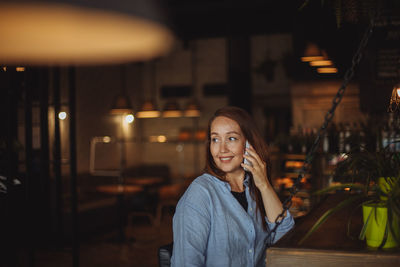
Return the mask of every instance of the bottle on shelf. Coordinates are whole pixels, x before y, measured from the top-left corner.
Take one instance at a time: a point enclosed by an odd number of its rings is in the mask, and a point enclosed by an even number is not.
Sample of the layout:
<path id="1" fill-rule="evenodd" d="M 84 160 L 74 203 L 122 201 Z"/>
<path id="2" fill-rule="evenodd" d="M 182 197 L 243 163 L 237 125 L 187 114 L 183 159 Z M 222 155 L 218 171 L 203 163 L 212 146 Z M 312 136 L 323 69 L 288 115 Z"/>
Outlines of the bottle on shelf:
<path id="1" fill-rule="evenodd" d="M 351 149 L 351 144 L 352 142 L 351 137 L 351 133 L 350 124 L 348 123 L 346 123 L 344 127 L 344 152 L 349 153 Z"/>
<path id="2" fill-rule="evenodd" d="M 329 147 L 329 153 L 334 154 L 336 154 L 338 151 L 338 136 L 336 124 L 333 122 L 331 122 L 329 127 L 328 128 L 327 133 L 328 131 Z"/>
<path id="3" fill-rule="evenodd" d="M 345 131 L 344 127 L 342 123 L 339 123 L 338 128 L 338 137 L 339 135 L 338 144 L 338 153 L 344 153 L 345 149 Z"/>
<path id="4" fill-rule="evenodd" d="M 366 139 L 365 130 L 365 126 L 363 122 L 361 122 L 360 121 L 358 134 L 359 138 L 359 151 L 365 151 L 366 147 Z"/>

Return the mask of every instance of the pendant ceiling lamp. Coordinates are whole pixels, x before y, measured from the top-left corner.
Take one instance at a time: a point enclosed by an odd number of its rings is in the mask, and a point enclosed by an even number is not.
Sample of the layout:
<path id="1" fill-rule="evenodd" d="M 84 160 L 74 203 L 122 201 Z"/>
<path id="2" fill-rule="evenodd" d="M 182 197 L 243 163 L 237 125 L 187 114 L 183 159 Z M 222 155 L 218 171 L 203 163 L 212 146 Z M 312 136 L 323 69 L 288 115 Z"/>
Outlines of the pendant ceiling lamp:
<path id="1" fill-rule="evenodd" d="M 183 113 L 185 117 L 200 117 L 201 113 L 200 106 L 196 98 L 194 98 L 188 102 Z M 192 86 L 195 92 L 196 92 L 197 78 L 197 46 L 195 42 L 194 42 L 192 46 L 191 59 L 191 64 Z"/>
<path id="2" fill-rule="evenodd" d="M 201 111 L 198 102 L 194 99 L 189 102 L 188 103 L 184 111 L 184 116 L 187 117 L 200 117 L 201 113 Z"/>
<path id="3" fill-rule="evenodd" d="M 179 105 L 176 101 L 172 100 L 169 100 L 165 105 L 163 112 L 163 117 L 166 118 L 177 118 L 182 116 L 182 111 L 179 106 Z"/>
<path id="4" fill-rule="evenodd" d="M 110 112 L 113 115 L 120 115 L 129 114 L 133 113 L 132 107 L 130 103 L 129 99 L 127 95 L 121 95 L 123 94 L 116 96 L 111 109 Z"/>
<path id="5" fill-rule="evenodd" d="M 158 110 L 157 106 L 153 100 L 154 99 L 156 98 L 157 90 L 157 75 L 156 62 L 154 61 L 150 62 L 151 66 L 151 85 L 152 93 L 150 98 L 152 98 L 150 100 L 146 100 L 142 103 L 140 108 L 136 115 L 137 118 L 155 118 L 160 117 L 161 112 Z M 142 88 L 143 93 L 144 93 L 144 89 Z"/>
<path id="6" fill-rule="evenodd" d="M 136 117 L 139 118 L 155 118 L 160 117 L 160 112 L 156 107 L 154 103 L 150 100 L 146 100 L 142 105 L 140 109 L 136 114 Z"/>
<path id="7" fill-rule="evenodd" d="M 327 59 L 326 52 L 320 49 L 318 45 L 314 43 L 310 42 L 306 45 L 303 57 L 301 57 L 301 60 L 304 62 L 309 62 L 319 60 L 323 60 Z"/>
<path id="8" fill-rule="evenodd" d="M 166 21 L 160 9 L 150 0 L 46 0 L 39 1 L 14 0 L 0 0 L 0 64 L 48 65 L 52 64 L 67 65 L 71 64 L 82 65 L 117 63 L 137 61 L 143 61 L 166 54 L 172 46 L 174 38 L 170 29 L 166 25 Z"/>
<path id="9" fill-rule="evenodd" d="M 130 100 L 126 88 L 127 65 L 121 65 L 121 72 L 120 70 L 121 78 L 121 91 L 114 99 L 110 112 L 110 114 L 115 115 L 120 115 L 129 114 L 133 113 L 133 112 Z"/>

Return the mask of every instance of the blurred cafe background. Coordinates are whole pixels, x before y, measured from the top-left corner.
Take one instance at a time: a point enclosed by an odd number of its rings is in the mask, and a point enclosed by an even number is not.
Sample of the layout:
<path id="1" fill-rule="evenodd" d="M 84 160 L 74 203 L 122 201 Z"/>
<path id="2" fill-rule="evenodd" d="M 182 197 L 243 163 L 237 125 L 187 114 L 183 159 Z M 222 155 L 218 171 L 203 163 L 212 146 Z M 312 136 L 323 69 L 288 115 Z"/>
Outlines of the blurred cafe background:
<path id="1" fill-rule="evenodd" d="M 291 211 L 296 218 L 306 215 L 318 201 L 310 193 L 332 183 L 332 171 L 343 153 L 362 146 L 375 150 L 400 137 L 398 119 L 387 110 L 394 85 L 400 81 L 400 15 L 396 1 L 345 1 L 340 9 L 336 1 L 311 1 L 303 7 L 305 1 L 233 0 L 98 1 L 58 1 L 62 6 L 48 5 L 48 1 L 19 6 L 23 1 L 2 1 L 0 5 L 0 149 L 1 265 L 11 266 L 158 266 L 157 247 L 172 241 L 172 216 L 178 199 L 193 179 L 202 173 L 205 162 L 205 147 L 207 122 L 217 108 L 228 105 L 240 106 L 252 114 L 270 148 L 274 187 L 284 200 L 299 171 L 347 70 L 370 18 L 369 14 L 381 3 L 384 8 L 365 49 L 361 60 L 319 148 L 311 168 L 302 181 L 300 191 L 293 200 Z"/>

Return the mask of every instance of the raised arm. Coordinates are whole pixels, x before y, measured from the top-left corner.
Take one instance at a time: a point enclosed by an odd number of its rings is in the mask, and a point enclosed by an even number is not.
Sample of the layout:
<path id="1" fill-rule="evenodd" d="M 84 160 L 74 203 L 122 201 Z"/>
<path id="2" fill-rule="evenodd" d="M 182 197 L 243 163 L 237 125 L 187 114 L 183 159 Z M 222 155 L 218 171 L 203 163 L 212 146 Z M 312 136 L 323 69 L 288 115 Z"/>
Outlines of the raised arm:
<path id="1" fill-rule="evenodd" d="M 248 160 L 252 165 L 241 164 L 252 173 L 253 178 L 255 185 L 260 191 L 264 206 L 266 214 L 268 224 L 270 228 L 274 226 L 274 223 L 278 215 L 282 213 L 283 207 L 281 202 L 275 191 L 269 181 L 267 175 L 266 167 L 266 163 L 261 159 L 254 149 L 251 146 L 245 150 L 249 153 L 243 156 Z M 271 242 L 275 242 L 288 231 L 293 227 L 294 223 L 293 219 L 290 214 L 286 213 L 282 223 L 277 232 L 273 241 Z"/>

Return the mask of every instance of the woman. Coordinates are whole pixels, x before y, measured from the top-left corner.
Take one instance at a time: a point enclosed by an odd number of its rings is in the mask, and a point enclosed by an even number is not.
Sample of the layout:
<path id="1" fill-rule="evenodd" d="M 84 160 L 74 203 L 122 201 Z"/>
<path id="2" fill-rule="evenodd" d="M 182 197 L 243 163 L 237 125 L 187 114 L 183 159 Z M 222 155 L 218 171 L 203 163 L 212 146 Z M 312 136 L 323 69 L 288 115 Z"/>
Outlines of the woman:
<path id="1" fill-rule="evenodd" d="M 270 182 L 270 169 L 268 157 L 267 146 L 256 129 L 254 122 L 247 112 L 237 107 L 225 107 L 218 110 L 210 120 L 208 127 L 208 140 L 206 148 L 206 172 L 194 180 L 178 203 L 173 220 L 174 246 L 171 262 L 173 266 L 265 266 L 265 252 L 267 247 L 275 242 L 294 226 L 294 221 L 288 211 L 272 240 L 267 240 L 269 231 L 273 228 L 275 219 L 283 210 L 282 205 Z M 246 149 L 246 139 L 250 145 Z M 243 163 L 245 158 L 249 163 Z"/>

